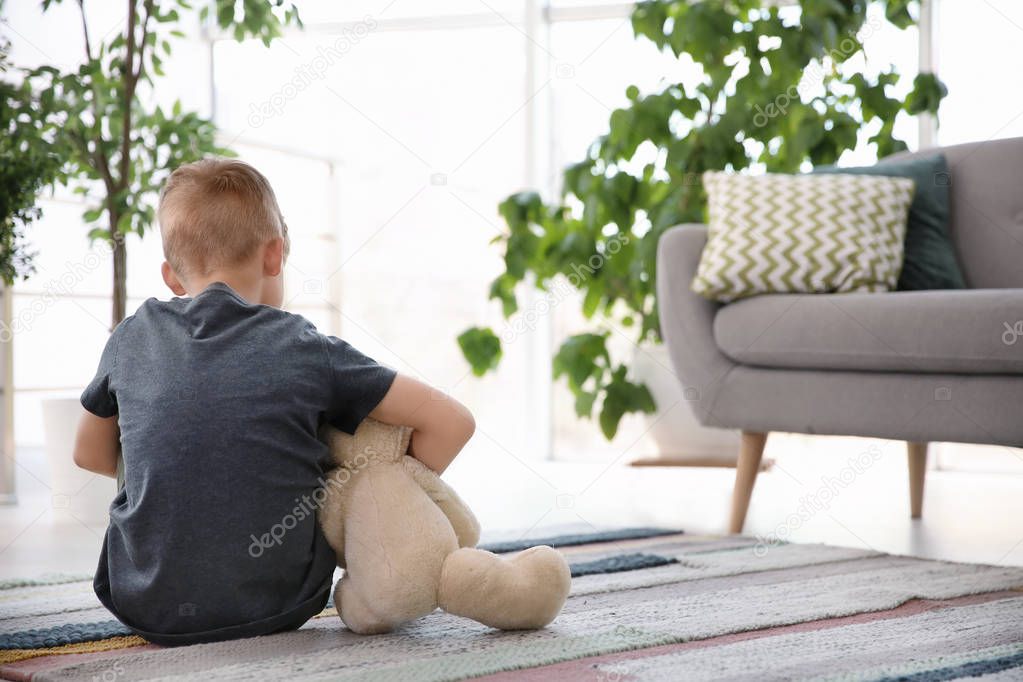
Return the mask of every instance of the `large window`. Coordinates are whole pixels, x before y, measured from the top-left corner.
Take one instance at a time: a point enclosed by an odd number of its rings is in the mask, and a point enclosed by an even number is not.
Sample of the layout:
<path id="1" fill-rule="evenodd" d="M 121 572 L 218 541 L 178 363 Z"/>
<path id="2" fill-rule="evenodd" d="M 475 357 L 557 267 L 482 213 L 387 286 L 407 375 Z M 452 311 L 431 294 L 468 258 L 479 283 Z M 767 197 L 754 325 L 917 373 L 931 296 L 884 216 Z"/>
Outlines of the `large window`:
<path id="1" fill-rule="evenodd" d="M 433 0 L 363 0 L 341 3 L 318 0 L 301 2 L 306 31 L 290 31 L 270 47 L 213 36 L 196 26 L 176 55 L 158 95 L 162 102 L 176 99 L 215 117 L 226 143 L 266 173 L 276 189 L 294 241 L 287 273 L 287 306 L 381 360 L 453 392 L 477 411 L 481 445 L 503 448 L 518 458 L 612 458 L 634 443 L 633 454 L 644 454 L 642 419 L 626 419 L 616 444 L 607 445 L 593 424 L 576 420 L 565 388 L 550 383 L 550 354 L 560 341 L 582 325 L 575 301 L 565 300 L 532 331 L 507 344 L 500 372 L 481 380 L 472 377 L 453 340 L 463 328 L 477 324 L 501 325 L 498 306 L 485 300 L 489 282 L 501 269 L 500 255 L 488 242 L 502 227 L 495 206 L 510 193 L 529 186 L 555 193 L 561 167 L 581 157 L 591 139 L 605 131 L 610 110 L 623 104 L 627 84 L 654 91 L 664 80 L 683 81 L 699 76 L 693 65 L 671 59 L 632 35 L 629 4 L 591 0 Z M 47 216 L 31 233 L 39 254 L 39 274 L 15 288 L 15 318 L 29 321 L 15 337 L 16 434 L 19 444 L 41 443 L 40 398 L 77 392 L 90 376 L 108 332 L 110 276 L 109 255 L 90 252 L 76 200 L 62 194 L 43 203 Z M 941 0 L 936 4 L 938 66 L 950 88 L 938 139 L 946 143 L 1023 134 L 1023 94 L 1010 86 L 1022 63 L 1011 49 L 1023 34 L 1023 6 L 1011 0 Z M 68 2 L 41 22 L 35 4 L 4 7 L 19 63 L 74 63 L 80 53 L 75 10 Z M 156 234 L 129 241 L 129 311 L 149 296 L 168 296 L 159 274 L 160 240 Z M 917 33 L 884 30 L 868 36 L 868 70 L 895 63 L 908 82 L 917 67 Z M 106 7 L 93 33 L 120 30 L 118 13 Z M 900 135 L 916 144 L 916 122 L 899 121 Z M 623 358 L 633 351 L 625 335 L 614 335 Z M 850 163 L 871 161 L 869 149 L 844 159 Z M 54 290 L 52 284 L 70 277 L 73 285 Z"/>
<path id="2" fill-rule="evenodd" d="M 1023 136 L 1023 90 L 1019 74 L 1023 71 L 1023 53 L 1018 48 L 1023 38 L 1023 4 L 1017 0 L 941 0 L 937 3 L 935 49 L 937 70 L 950 89 L 942 106 L 937 139 L 941 145 Z"/>

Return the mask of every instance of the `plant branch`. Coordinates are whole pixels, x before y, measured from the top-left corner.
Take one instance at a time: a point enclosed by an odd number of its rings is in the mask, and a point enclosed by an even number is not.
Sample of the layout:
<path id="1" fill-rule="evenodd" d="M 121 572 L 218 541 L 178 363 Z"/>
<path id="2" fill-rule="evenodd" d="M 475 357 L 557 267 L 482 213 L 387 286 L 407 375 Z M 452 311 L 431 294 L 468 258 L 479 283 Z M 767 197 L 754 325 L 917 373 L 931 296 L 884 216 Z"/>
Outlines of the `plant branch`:
<path id="1" fill-rule="evenodd" d="M 85 50 L 87 58 L 91 62 L 93 59 L 92 50 L 89 31 L 86 19 L 86 15 L 84 7 L 84 0 L 78 0 L 80 11 L 83 32 L 85 45 Z"/>
<path id="2" fill-rule="evenodd" d="M 78 134 L 72 133 L 71 137 L 81 148 L 85 157 L 91 160 L 100 172 L 106 190 L 104 200 L 104 205 L 111 218 L 115 219 L 115 209 L 113 201 L 115 183 L 110 170 L 108 162 L 105 155 L 96 150 L 89 149 L 88 142 L 85 138 Z"/>
<path id="3" fill-rule="evenodd" d="M 126 31 L 126 53 L 123 73 L 124 99 L 122 114 L 122 133 L 120 143 L 120 159 L 118 185 L 120 190 L 129 187 L 131 129 L 132 117 L 132 107 L 137 79 L 136 79 L 134 62 L 136 49 L 135 34 L 138 18 L 136 0 L 128 0 L 129 7 Z M 112 235 L 116 240 L 117 232 L 117 227 L 112 225 Z"/>
<path id="4" fill-rule="evenodd" d="M 71 137 L 80 147 L 84 157 L 92 160 L 102 176 L 107 195 L 107 208 L 112 211 L 112 205 L 111 198 L 115 189 L 115 183 L 110 171 L 109 163 L 102 144 L 102 132 L 99 126 L 100 118 L 98 95 L 94 80 L 90 80 L 90 87 L 93 97 L 91 104 L 96 128 L 100 139 L 94 140 L 95 150 L 89 148 L 89 142 L 84 136 L 72 132 Z M 83 0 L 78 0 L 87 59 L 92 62 L 94 58 Z"/>
<path id="5" fill-rule="evenodd" d="M 84 137 L 75 136 L 76 141 L 80 144 L 85 156 L 92 159 L 102 175 L 108 195 L 112 193 L 114 186 L 114 182 L 110 172 L 109 164 L 105 154 L 102 149 L 102 135 L 101 130 L 98 126 L 100 119 L 98 104 L 98 92 L 95 86 L 95 81 L 90 81 L 93 96 L 92 107 L 95 124 L 99 133 L 99 140 L 94 140 L 96 151 L 89 149 L 88 142 Z M 86 55 L 89 61 L 93 61 L 93 54 L 85 9 L 83 0 L 78 0 L 85 46 Z"/>
<path id="6" fill-rule="evenodd" d="M 144 57 L 149 33 L 149 24 L 153 11 L 153 0 L 145 0 L 144 7 L 145 11 L 142 22 L 142 39 L 139 45 L 139 56 L 138 65 L 134 74 L 134 80 L 136 84 L 144 72 L 144 67 L 145 61 Z"/>

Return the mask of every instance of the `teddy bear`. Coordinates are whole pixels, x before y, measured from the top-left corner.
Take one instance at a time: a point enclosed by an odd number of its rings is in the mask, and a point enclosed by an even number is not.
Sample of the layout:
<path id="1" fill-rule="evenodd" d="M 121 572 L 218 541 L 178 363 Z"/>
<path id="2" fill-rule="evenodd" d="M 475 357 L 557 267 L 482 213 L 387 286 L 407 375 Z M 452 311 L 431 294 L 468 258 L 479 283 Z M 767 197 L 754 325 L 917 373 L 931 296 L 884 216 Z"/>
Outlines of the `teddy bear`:
<path id="1" fill-rule="evenodd" d="M 402 624 L 433 612 L 437 608 L 502 630 L 539 629 L 553 621 L 565 603 L 570 589 L 570 569 L 560 553 L 548 546 L 535 546 L 507 558 L 475 547 L 481 529 L 471 510 L 439 476 L 408 453 L 412 428 L 384 424 L 367 417 L 352 436 L 327 426 L 322 434 L 338 467 L 327 477 L 326 493 L 319 511 L 319 522 L 344 571 L 334 589 L 334 603 L 342 621 L 350 630 L 362 634 L 387 633 Z"/>

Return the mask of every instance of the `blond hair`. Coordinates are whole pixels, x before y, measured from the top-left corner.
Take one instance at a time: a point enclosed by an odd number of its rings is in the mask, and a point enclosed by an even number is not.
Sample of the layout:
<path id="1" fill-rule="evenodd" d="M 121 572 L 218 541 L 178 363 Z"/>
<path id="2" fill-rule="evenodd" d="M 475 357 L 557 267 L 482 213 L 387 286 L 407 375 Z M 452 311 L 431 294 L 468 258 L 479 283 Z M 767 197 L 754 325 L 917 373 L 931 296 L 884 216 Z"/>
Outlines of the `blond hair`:
<path id="1" fill-rule="evenodd" d="M 180 166 L 169 176 L 161 191 L 158 214 L 165 258 L 178 276 L 206 275 L 218 268 L 236 265 L 251 257 L 259 246 L 275 238 L 283 238 L 286 255 L 290 245 L 286 226 L 273 191 L 267 179 L 249 164 L 233 159 L 210 158 Z"/>

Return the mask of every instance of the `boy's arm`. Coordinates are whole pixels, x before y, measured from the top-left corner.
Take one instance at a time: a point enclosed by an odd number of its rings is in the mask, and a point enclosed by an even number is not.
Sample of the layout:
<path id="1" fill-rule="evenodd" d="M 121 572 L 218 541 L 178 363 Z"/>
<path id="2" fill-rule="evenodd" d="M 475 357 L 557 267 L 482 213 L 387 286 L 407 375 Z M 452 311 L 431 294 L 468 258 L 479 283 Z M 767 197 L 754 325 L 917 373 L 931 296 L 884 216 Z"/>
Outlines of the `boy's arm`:
<path id="1" fill-rule="evenodd" d="M 381 422 L 412 427 L 413 431 L 409 453 L 438 474 L 442 473 L 472 436 L 475 429 L 475 421 L 467 408 L 456 400 L 422 382 L 399 373 L 385 396 L 369 416 Z"/>
<path id="2" fill-rule="evenodd" d="M 73 456 L 75 464 L 79 467 L 92 472 L 116 478 L 119 452 L 119 435 L 117 415 L 105 419 L 85 411 L 79 422 Z"/>

